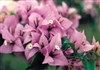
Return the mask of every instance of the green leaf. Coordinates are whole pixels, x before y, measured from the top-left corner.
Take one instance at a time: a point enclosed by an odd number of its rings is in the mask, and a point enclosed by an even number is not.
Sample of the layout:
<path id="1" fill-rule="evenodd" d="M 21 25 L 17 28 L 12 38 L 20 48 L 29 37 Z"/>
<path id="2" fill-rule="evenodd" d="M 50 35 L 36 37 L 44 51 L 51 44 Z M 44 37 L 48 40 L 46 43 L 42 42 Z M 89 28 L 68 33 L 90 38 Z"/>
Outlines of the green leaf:
<path id="1" fill-rule="evenodd" d="M 82 58 L 84 55 L 84 53 L 78 53 L 74 56 L 77 57 Z"/>
<path id="2" fill-rule="evenodd" d="M 16 15 L 16 13 L 11 11 L 10 14 L 11 15 Z"/>
<path id="3" fill-rule="evenodd" d="M 93 51 L 89 51 L 89 53 L 88 51 L 84 57 L 86 59 L 92 59 L 97 60 L 99 57 L 97 53 Z"/>
<path id="4" fill-rule="evenodd" d="M 86 58 L 82 59 L 83 66 L 85 70 L 95 70 L 96 63 L 94 59 L 84 59 Z"/>
<path id="5" fill-rule="evenodd" d="M 68 43 L 73 50 L 75 55 L 77 53 L 77 49 L 76 51 L 74 43 Z"/>
<path id="6" fill-rule="evenodd" d="M 60 39 L 62 40 L 62 50 L 65 50 L 69 48 L 70 47 L 71 47 L 76 55 L 77 51 L 75 48 L 75 47 L 74 43 L 71 43 L 69 39 L 64 37 L 65 38 Z"/>
<path id="7" fill-rule="evenodd" d="M 62 45 L 62 50 L 65 50 L 69 48 L 71 46 L 69 44 L 65 43 L 63 44 Z"/>
<path id="8" fill-rule="evenodd" d="M 62 50 L 65 50 L 69 48 L 71 46 L 67 43 L 71 43 L 70 42 L 68 38 L 62 38 Z"/>
<path id="9" fill-rule="evenodd" d="M 60 40 L 62 40 L 62 43 L 70 43 L 70 40 L 67 38 L 64 37 Z"/>
<path id="10" fill-rule="evenodd" d="M 98 5 L 94 5 L 94 8 L 96 12 L 96 14 L 100 15 L 100 11 L 99 13 L 100 10 L 100 7 Z"/>

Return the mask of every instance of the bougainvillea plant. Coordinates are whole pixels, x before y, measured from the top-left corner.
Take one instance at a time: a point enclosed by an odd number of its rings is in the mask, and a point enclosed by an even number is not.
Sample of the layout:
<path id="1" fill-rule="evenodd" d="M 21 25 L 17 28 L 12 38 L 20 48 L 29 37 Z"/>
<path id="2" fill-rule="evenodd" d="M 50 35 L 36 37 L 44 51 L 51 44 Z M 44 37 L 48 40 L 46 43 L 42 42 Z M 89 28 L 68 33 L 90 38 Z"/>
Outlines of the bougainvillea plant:
<path id="1" fill-rule="evenodd" d="M 75 9 L 73 8 L 68 8 L 68 6 L 63 1 L 62 6 L 56 6 L 56 4 L 52 1 L 54 0 L 47 0 L 49 1 L 43 0 L 39 1 L 39 2 L 35 0 L 31 0 L 31 1 L 26 0 L 24 1 L 20 1 L 14 2 L 15 7 L 14 12 L 10 12 L 6 7 L 3 7 L 1 11 L 0 9 L 0 34 L 3 42 L 1 44 L 0 49 L 0 53 L 6 53 L 4 54 L 13 53 L 17 56 L 25 58 L 27 62 L 30 62 L 30 65 L 25 69 L 28 70 L 43 70 L 47 68 L 49 66 L 54 66 L 58 68 L 58 67 L 62 70 L 95 70 L 99 66 L 98 62 L 100 62 L 98 59 L 100 58 L 100 46 L 98 41 L 97 43 L 94 37 L 93 38 L 93 42 L 91 43 L 88 42 L 84 33 L 84 31 L 80 32 L 76 30 L 77 26 L 78 26 L 79 22 L 78 22 L 81 17 L 77 13 Z"/>

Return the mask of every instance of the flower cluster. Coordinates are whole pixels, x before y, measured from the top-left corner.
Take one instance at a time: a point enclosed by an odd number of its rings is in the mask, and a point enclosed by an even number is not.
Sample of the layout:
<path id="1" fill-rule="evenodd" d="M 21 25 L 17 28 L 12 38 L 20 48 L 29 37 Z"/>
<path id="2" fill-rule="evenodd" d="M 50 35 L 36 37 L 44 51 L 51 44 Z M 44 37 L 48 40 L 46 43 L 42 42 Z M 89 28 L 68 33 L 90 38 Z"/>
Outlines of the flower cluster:
<path id="1" fill-rule="evenodd" d="M 99 27 L 100 23 L 99 19 L 100 21 L 100 17 L 99 14 L 100 16 L 99 10 L 100 12 L 100 0 L 92 0 L 86 1 L 88 0 L 83 0 L 84 11 L 87 15 L 91 15 L 91 17 L 95 20 L 93 21 L 97 21 L 95 23 L 95 26 L 97 22 L 99 24 L 97 25 L 99 30 L 100 30 Z"/>
<path id="2" fill-rule="evenodd" d="M 60 14 L 64 17 L 68 18 L 69 20 L 73 22 L 72 26 L 73 28 L 77 28 L 79 25 L 79 21 L 81 18 L 81 17 L 78 13 L 77 15 L 77 10 L 73 7 L 68 7 L 68 5 L 64 2 L 62 2 L 62 6 L 54 4 L 56 3 L 52 1 L 54 0 L 43 0 L 44 5 L 45 4 L 49 4 L 51 6 L 56 7 L 56 8 Z M 57 0 L 55 0 L 55 1 L 56 1 Z M 55 9 L 55 8 L 54 7 L 54 9 Z"/>
<path id="3" fill-rule="evenodd" d="M 98 11 L 96 11 L 94 6 L 96 5 L 96 6 L 100 7 L 100 0 L 92 0 L 86 1 L 88 0 L 83 0 L 83 3 L 85 7 L 84 9 L 86 13 L 92 15 L 90 16 L 95 17 L 97 12 Z"/>
<path id="4" fill-rule="evenodd" d="M 31 1 L 25 0 L 27 1 L 21 1 L 15 2 L 15 13 L 3 17 L 1 22 L 1 17 L 0 20 L 0 34 L 1 34 L 4 41 L 0 48 L 0 53 L 13 53 L 18 56 L 22 56 L 25 57 L 26 60 L 30 61 L 33 57 L 37 55 L 37 53 L 41 53 L 42 54 L 44 58 L 42 62 L 42 64 L 47 64 L 51 66 L 60 66 L 62 70 L 67 70 L 65 69 L 71 70 L 69 69 L 73 70 L 74 67 L 74 70 L 84 70 L 84 62 L 82 66 L 82 62 L 81 59 L 78 58 L 82 57 L 81 58 L 89 55 L 87 55 L 89 51 L 94 52 L 99 56 L 100 56 L 100 46 L 98 42 L 97 43 L 93 37 L 93 42 L 91 45 L 86 39 L 86 35 L 85 37 L 84 31 L 80 32 L 77 31 L 76 28 L 78 25 L 80 17 L 73 8 L 68 8 L 66 4 L 63 1 L 62 6 L 56 6 L 52 0 L 50 2 L 43 0 L 42 0 L 39 2 L 35 0 Z M 2 10 L 0 16 L 5 13 L 6 15 L 6 12 Z M 69 18 L 68 18 L 69 16 L 73 16 Z M 61 14 L 58 13 L 60 12 Z M 80 54 L 81 56 L 79 56 Z"/>

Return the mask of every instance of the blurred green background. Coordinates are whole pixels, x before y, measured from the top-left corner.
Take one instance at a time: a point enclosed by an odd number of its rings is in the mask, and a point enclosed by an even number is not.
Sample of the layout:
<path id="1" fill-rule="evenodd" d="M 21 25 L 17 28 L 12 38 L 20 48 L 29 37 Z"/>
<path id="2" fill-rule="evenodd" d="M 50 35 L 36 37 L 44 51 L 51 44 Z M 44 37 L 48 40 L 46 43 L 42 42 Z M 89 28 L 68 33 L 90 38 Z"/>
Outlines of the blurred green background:
<path id="1" fill-rule="evenodd" d="M 78 28 L 76 28 L 80 31 L 84 30 L 85 33 L 88 41 L 91 42 L 92 41 L 92 37 L 95 36 L 96 40 L 100 42 L 100 30 L 98 30 L 98 23 L 100 19 L 99 17 L 98 21 L 96 18 L 94 21 L 94 18 L 92 18 L 85 14 L 85 17 L 84 15 L 83 17 L 84 13 L 82 13 L 82 7 L 81 9 L 82 5 L 81 1 L 83 0 L 58 0 L 57 3 L 61 5 L 61 2 L 64 1 L 68 4 L 69 7 L 74 7 L 79 10 L 78 12 L 81 16 L 82 14 L 82 19 L 80 20 L 80 24 Z M 25 69 L 28 65 L 28 63 L 22 58 L 20 58 L 10 54 L 0 54 L 0 70 L 25 70 Z M 50 69 L 54 70 L 57 68 L 54 67 L 49 67 L 48 70 L 52 70 Z M 87 19 L 86 21 L 84 20 Z M 85 22 L 82 22 L 83 21 Z"/>

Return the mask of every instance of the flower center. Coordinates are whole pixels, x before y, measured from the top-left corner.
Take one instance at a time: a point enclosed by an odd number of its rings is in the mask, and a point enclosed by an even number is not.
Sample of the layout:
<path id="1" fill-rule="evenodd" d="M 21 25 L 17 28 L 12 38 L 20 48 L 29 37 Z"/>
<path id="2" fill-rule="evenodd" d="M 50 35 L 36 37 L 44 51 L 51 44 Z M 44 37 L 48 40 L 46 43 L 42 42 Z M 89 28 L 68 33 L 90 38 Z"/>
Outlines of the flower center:
<path id="1" fill-rule="evenodd" d="M 8 44 L 6 40 L 4 42 L 5 47 L 6 45 L 7 47 L 7 43 Z"/>
<path id="2" fill-rule="evenodd" d="M 52 24 L 53 24 L 53 20 L 49 20 L 49 23 Z"/>
<path id="3" fill-rule="evenodd" d="M 4 44 L 6 47 L 9 43 L 9 45 L 13 45 L 16 44 L 12 41 L 9 41 L 9 42 L 5 40 L 4 43 Z"/>
<path id="4" fill-rule="evenodd" d="M 29 49 L 32 49 L 33 47 L 34 46 L 30 43 L 28 46 Z"/>
<path id="5" fill-rule="evenodd" d="M 60 50 L 60 47 L 57 45 L 55 45 L 55 49 L 58 50 Z"/>

